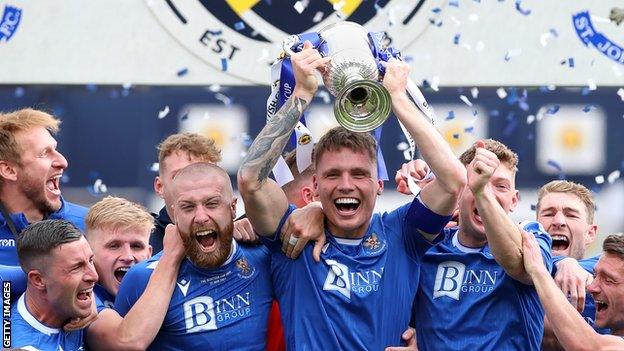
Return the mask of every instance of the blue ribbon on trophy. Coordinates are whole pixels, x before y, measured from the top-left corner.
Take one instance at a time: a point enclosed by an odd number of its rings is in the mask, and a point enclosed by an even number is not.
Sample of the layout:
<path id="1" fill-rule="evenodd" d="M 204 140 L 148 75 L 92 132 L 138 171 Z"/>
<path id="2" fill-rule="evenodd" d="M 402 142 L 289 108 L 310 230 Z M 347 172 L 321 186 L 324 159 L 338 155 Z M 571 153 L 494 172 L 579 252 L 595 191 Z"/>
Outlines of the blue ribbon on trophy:
<path id="1" fill-rule="evenodd" d="M 346 21 L 330 25 L 317 32 L 289 36 L 284 42 L 283 47 L 286 54 L 272 65 L 272 91 L 267 102 L 267 119 L 268 121 L 288 98 L 294 89 L 295 82 L 289 57 L 293 53 L 301 50 L 305 41 L 310 41 L 322 56 L 332 55 L 329 71 L 322 76 L 325 86 L 336 99 L 334 106 L 334 115 L 339 124 L 352 131 L 363 132 L 372 131 L 377 142 L 378 168 L 378 179 L 389 180 L 380 146 L 382 124 L 390 114 L 391 108 L 390 96 L 378 80 L 385 70 L 380 62 L 392 59 L 401 59 L 400 52 L 393 48 L 384 47 L 383 42 L 385 36 L 384 32 L 368 32 L 361 26 L 355 23 Z M 433 123 L 435 115 L 414 82 L 409 79 L 407 90 L 416 105 L 427 117 Z M 415 153 L 415 143 L 403 125 L 399 123 L 409 143 L 412 159 Z M 283 166 L 276 166 L 273 170 L 276 180 L 284 174 Z M 299 167 L 307 162 L 299 162 L 300 153 L 299 147 L 296 152 L 299 171 L 304 171 Z M 291 143 L 298 147 L 297 138 L 291 137 Z M 303 116 L 300 123 L 304 128 L 305 116 Z"/>

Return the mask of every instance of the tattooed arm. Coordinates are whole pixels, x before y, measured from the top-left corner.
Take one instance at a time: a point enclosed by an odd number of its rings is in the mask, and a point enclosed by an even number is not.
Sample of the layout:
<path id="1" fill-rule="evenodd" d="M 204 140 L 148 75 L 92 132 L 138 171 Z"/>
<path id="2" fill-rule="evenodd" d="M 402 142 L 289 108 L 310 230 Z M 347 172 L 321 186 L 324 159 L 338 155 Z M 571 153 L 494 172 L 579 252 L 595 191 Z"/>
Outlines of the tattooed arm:
<path id="1" fill-rule="evenodd" d="M 291 56 L 296 83 L 294 92 L 272 119 L 268 122 L 255 139 L 248 152 L 238 172 L 238 188 L 245 204 L 246 213 L 254 228 L 259 235 L 268 236 L 273 234 L 277 228 L 280 220 L 287 208 L 288 204 L 287 198 L 277 183 L 267 177 L 276 163 L 300 117 L 311 101 L 318 87 L 315 71 L 322 68 L 330 59 L 322 57 L 307 41 L 302 51 Z"/>

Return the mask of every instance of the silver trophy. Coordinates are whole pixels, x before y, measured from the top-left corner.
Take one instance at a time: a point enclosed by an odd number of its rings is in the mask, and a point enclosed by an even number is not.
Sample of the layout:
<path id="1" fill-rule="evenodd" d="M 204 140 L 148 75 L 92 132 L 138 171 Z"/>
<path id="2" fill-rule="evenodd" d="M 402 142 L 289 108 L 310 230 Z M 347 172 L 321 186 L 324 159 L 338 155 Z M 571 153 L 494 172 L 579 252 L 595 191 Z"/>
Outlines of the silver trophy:
<path id="1" fill-rule="evenodd" d="M 336 99 L 334 103 L 334 114 L 338 123 L 347 129 L 357 132 L 365 132 L 373 130 L 382 124 L 389 116 L 391 109 L 391 98 L 388 92 L 379 82 L 379 72 L 376 61 L 372 53 L 367 30 L 359 24 L 345 21 L 324 27 L 318 33 L 327 48 L 328 54 L 332 58 L 328 68 L 322 76 L 325 86 Z M 287 55 L 293 55 L 292 48 L 299 43 L 299 37 L 295 35 L 287 38 L 283 43 L 283 48 Z"/>

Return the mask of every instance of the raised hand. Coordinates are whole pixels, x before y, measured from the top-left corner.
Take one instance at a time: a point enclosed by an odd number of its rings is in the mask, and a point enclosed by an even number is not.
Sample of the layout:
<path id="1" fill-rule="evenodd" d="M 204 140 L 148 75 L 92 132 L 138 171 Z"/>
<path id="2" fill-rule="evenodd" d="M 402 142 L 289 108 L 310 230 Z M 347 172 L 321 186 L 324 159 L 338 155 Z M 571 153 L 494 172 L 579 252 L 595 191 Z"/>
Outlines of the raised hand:
<path id="1" fill-rule="evenodd" d="M 311 101 L 318 87 L 318 81 L 315 73 L 318 71 L 324 70 L 326 65 L 332 59 L 329 57 L 322 57 L 319 52 L 315 49 L 309 41 L 305 41 L 302 51 L 296 53 L 291 56 L 291 60 L 293 68 L 296 84 L 293 94 L 298 97 L 304 99 L 309 102 Z"/>
<path id="2" fill-rule="evenodd" d="M 468 171 L 468 186 L 476 197 L 483 192 L 491 177 L 500 164 L 500 162 L 495 154 L 485 148 L 485 142 L 479 139 L 476 143 L 475 157 L 471 163 L 472 169 Z"/>
<path id="3" fill-rule="evenodd" d="M 389 62 L 380 62 L 385 68 L 386 71 L 383 80 L 383 85 L 388 91 L 390 95 L 401 94 L 407 96 L 406 89 L 409 76 L 410 67 L 407 63 L 392 58 Z"/>
<path id="4" fill-rule="evenodd" d="M 409 187 L 408 178 L 410 176 L 414 179 L 416 184 L 422 189 L 435 178 L 433 177 L 428 177 L 429 171 L 429 167 L 426 162 L 420 159 L 416 159 L 403 164 L 400 170 L 398 170 L 395 176 L 395 181 L 397 184 L 397 191 L 408 196 L 413 193 Z"/>

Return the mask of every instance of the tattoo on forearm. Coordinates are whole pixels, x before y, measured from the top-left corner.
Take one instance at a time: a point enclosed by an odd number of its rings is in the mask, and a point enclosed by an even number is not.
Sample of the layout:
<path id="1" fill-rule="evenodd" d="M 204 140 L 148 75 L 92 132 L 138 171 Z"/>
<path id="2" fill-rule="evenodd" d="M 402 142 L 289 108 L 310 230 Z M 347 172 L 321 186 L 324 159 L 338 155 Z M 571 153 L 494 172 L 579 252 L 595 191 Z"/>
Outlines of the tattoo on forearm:
<path id="1" fill-rule="evenodd" d="M 277 112 L 274 116 L 261 131 L 252 144 L 242 164 L 241 169 L 246 169 L 258 173 L 258 182 L 263 183 L 267 178 L 271 170 L 276 163 L 299 119 L 308 103 L 303 99 L 293 96 L 286 101 L 286 102 Z"/>

